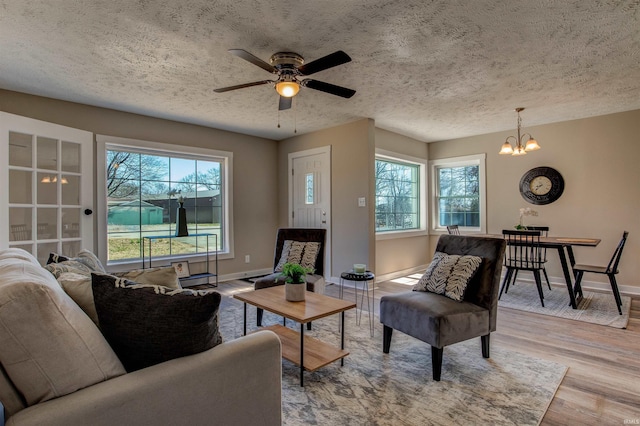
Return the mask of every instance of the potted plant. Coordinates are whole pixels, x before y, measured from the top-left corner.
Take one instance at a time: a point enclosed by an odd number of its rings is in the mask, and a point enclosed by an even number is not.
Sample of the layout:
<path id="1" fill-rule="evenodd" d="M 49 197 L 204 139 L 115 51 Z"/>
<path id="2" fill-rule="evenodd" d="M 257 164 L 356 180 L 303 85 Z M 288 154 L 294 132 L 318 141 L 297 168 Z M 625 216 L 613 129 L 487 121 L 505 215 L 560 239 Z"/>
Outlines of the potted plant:
<path id="1" fill-rule="evenodd" d="M 301 301 L 305 300 L 306 286 L 306 281 L 305 277 L 307 273 L 312 273 L 314 269 L 302 267 L 301 265 L 294 263 L 284 263 L 282 270 L 282 276 L 284 276 L 285 284 L 285 296 L 287 301 Z"/>

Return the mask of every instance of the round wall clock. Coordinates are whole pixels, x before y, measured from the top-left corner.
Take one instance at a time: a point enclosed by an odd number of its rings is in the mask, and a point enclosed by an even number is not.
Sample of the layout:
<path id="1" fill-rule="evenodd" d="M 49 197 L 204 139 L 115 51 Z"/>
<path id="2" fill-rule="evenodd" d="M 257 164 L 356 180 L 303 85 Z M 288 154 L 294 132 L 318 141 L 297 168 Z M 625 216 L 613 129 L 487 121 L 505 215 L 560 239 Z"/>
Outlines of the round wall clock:
<path id="1" fill-rule="evenodd" d="M 550 167 L 536 167 L 526 172 L 520 180 L 519 189 L 522 196 L 527 202 L 538 205 L 542 205 L 549 204 L 555 201 L 562 195 L 564 188 L 564 181 L 562 175 L 556 170 Z"/>

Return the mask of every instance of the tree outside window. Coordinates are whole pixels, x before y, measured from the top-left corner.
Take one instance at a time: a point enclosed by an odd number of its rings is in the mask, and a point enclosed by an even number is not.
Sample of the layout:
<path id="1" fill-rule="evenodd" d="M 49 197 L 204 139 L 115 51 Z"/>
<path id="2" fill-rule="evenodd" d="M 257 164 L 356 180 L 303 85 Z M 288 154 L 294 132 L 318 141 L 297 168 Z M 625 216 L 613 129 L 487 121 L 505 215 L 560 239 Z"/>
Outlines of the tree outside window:
<path id="1" fill-rule="evenodd" d="M 438 188 L 439 225 L 442 227 L 452 225 L 457 225 L 463 227 L 480 227 L 480 203 L 479 180 L 479 166 L 473 164 L 472 166 L 452 167 L 444 167 L 438 168 L 437 178 Z"/>
<path id="2" fill-rule="evenodd" d="M 176 213 L 181 199 L 187 212 L 187 226 L 190 234 L 217 234 L 217 247 L 211 246 L 216 239 L 210 239 L 208 248 L 205 237 L 188 237 L 176 239 L 154 240 L 152 249 L 155 257 L 198 253 L 224 248 L 223 221 L 223 160 L 204 156 L 184 158 L 162 152 L 144 153 L 120 149 L 106 149 L 106 190 L 108 207 L 107 232 L 109 261 L 138 260 L 142 258 L 142 250 L 150 250 L 144 237 L 175 234 Z"/>
<path id="3" fill-rule="evenodd" d="M 376 222 L 376 232 L 380 232 L 404 230 L 414 230 L 420 228 L 420 201 L 419 197 L 420 191 L 420 165 L 377 159 L 375 163 L 376 183 L 376 198 L 375 202 Z"/>

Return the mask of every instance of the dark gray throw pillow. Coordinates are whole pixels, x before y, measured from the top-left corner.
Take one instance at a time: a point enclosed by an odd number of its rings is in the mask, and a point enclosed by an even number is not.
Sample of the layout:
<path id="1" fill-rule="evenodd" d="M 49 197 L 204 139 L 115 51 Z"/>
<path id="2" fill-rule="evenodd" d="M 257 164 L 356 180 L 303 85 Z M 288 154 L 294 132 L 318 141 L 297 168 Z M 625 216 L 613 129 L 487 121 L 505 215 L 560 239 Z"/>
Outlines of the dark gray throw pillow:
<path id="1" fill-rule="evenodd" d="M 172 289 L 162 286 L 137 284 L 122 278 L 99 274 L 92 274 L 92 287 L 95 305 L 101 331 L 128 372 L 133 371 L 176 358 L 202 352 L 220 344 L 222 340 L 218 327 L 218 314 L 221 298 L 218 292 L 206 290 Z"/>

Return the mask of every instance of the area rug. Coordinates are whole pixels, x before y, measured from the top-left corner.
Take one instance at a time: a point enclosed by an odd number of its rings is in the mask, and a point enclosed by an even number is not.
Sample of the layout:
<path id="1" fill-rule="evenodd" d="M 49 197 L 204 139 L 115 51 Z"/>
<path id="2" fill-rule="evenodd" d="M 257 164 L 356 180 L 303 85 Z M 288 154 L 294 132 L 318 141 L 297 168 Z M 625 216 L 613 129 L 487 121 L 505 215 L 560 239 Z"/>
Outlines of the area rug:
<path id="1" fill-rule="evenodd" d="M 376 317 L 375 337 L 370 337 L 369 325 L 364 318 L 360 326 L 356 326 L 354 309 L 346 313 L 346 348 L 350 353 L 343 366 L 337 361 L 314 372 L 305 372 L 305 387 L 299 386 L 299 367 L 283 359 L 283 425 L 430 425 L 475 424 L 510 425 L 538 425 L 542 419 L 567 370 L 565 366 L 509 351 L 493 344 L 489 360 L 481 357 L 480 338 L 445 347 L 441 382 L 432 381 L 431 353 L 429 345 L 396 331 L 393 335 L 390 354 L 382 354 L 382 326 Z M 242 303 L 224 296 L 220 312 L 221 333 L 226 340 L 235 339 L 242 335 L 243 314 Z M 339 346 L 338 315 L 313 322 L 312 330 L 304 333 Z M 263 325 L 282 323 L 282 318 L 265 311 Z M 255 330 L 255 307 L 248 306 L 248 329 Z M 287 320 L 287 325 L 299 331 L 299 325 Z"/>
<path id="2" fill-rule="evenodd" d="M 631 298 L 627 296 L 622 296 L 622 316 L 618 312 L 613 293 L 599 293 L 584 291 L 584 298 L 579 304 L 577 309 L 572 309 L 569 303 L 569 296 L 566 288 L 554 287 L 550 290 L 543 286 L 544 300 L 545 306 L 542 308 L 535 284 L 528 282 L 518 282 L 510 287 L 507 294 L 503 294 L 498 304 L 499 307 L 515 309 L 524 311 L 570 319 L 618 328 L 626 328 L 629 320 Z"/>

